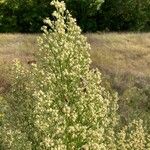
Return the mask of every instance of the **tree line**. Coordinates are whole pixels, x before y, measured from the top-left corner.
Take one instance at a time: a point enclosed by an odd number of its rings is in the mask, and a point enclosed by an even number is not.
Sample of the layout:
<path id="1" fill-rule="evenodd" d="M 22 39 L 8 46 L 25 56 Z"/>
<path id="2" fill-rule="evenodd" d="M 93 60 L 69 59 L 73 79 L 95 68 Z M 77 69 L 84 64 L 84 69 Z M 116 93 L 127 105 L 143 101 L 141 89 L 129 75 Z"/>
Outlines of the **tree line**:
<path id="1" fill-rule="evenodd" d="M 77 20 L 78 25 L 82 28 L 83 32 L 107 31 L 150 31 L 150 1 L 148 0 L 104 0 L 106 1 L 100 0 L 65 0 L 67 7 L 71 13 Z M 48 17 L 52 18 L 53 7 L 50 4 L 51 0 L 10 0 L 0 0 L 0 32 L 28 32 L 32 33 L 36 32 L 40 32 L 43 21 L 44 18 Z"/>

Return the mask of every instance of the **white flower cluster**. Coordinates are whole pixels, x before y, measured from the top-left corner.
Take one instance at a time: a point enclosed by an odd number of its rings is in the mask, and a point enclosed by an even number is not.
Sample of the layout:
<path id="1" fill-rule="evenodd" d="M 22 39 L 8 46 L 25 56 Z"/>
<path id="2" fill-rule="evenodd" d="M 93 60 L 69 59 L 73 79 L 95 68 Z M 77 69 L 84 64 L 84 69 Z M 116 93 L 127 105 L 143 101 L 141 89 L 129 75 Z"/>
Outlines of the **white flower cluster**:
<path id="1" fill-rule="evenodd" d="M 39 46 L 39 50 L 37 53 L 37 64 L 26 67 L 21 66 L 21 64 L 17 62 L 15 69 L 15 80 L 13 85 L 13 89 L 6 98 L 8 106 L 6 114 L 6 121 L 9 125 L 2 129 L 12 138 L 7 138 L 7 143 L 3 142 L 4 149 L 19 150 L 25 149 L 26 150 L 82 150 L 118 150 L 122 148 L 122 150 L 130 150 L 135 149 L 144 150 L 145 142 L 145 136 L 144 131 L 141 125 L 134 122 L 136 126 L 135 130 L 128 135 L 126 135 L 126 128 L 119 132 L 119 137 L 116 131 L 116 126 L 118 122 L 118 118 L 117 111 L 118 107 L 116 94 L 112 95 L 103 88 L 101 84 L 101 75 L 98 70 L 89 70 L 91 61 L 89 54 L 90 47 L 85 38 L 81 33 L 80 28 L 76 25 L 76 21 L 71 16 L 66 9 L 64 2 L 60 2 L 57 0 L 53 0 L 51 4 L 55 6 L 57 10 L 52 14 L 56 19 L 52 21 L 47 18 L 44 22 L 48 25 L 42 28 L 44 32 L 42 36 L 38 40 Z M 126 140 L 126 136 L 130 136 Z"/>
<path id="2" fill-rule="evenodd" d="M 118 139 L 120 139 L 116 142 L 118 142 L 118 149 L 121 150 L 131 150 L 129 149 L 138 150 L 146 150 L 150 148 L 146 146 L 146 136 L 147 136 L 144 131 L 143 127 L 143 123 L 142 120 L 137 121 L 133 120 L 133 122 L 123 128 L 119 134 L 118 132 Z"/>

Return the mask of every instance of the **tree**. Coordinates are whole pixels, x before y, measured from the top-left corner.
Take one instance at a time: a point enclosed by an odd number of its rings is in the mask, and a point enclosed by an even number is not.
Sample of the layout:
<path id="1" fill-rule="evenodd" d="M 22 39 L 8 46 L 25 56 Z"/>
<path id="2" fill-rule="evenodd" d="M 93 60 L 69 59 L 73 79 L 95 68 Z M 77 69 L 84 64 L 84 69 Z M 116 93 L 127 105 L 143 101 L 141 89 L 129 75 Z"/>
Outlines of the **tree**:
<path id="1" fill-rule="evenodd" d="M 39 0 L 15 0 L 9 1 L 11 0 L 5 0 L 1 5 L 0 15 L 1 27 L 0 32 L 40 32 L 40 27 L 41 29 L 43 19 L 46 17 L 52 17 L 51 15 L 52 11 L 52 7 L 48 6 L 51 1 L 52 0 L 43 0 L 42 2 Z M 100 7 L 103 0 L 79 0 L 81 1 L 75 0 L 64 0 L 67 4 L 67 8 L 72 12 L 73 16 L 77 18 L 78 23 L 84 31 L 96 31 L 97 29 L 96 14 Z"/>
<path id="2" fill-rule="evenodd" d="M 77 0 L 65 0 L 67 5 L 67 7 L 71 12 L 73 16 L 77 19 L 77 22 L 83 31 L 96 31 L 97 29 L 96 15 L 98 11 L 99 10 L 101 5 L 103 2 L 103 0 L 79 0 L 81 1 Z"/>
<path id="3" fill-rule="evenodd" d="M 9 1 L 11 0 L 5 0 L 0 6 L 0 20 L 1 24 L 0 27 L 0 32 L 40 32 L 40 29 L 42 25 L 43 19 L 46 17 L 50 17 L 51 11 L 52 11 L 50 5 L 49 7 L 50 0 L 43 0 L 42 2 L 38 0 L 15 0 Z M 42 10 L 44 11 L 41 11 Z"/>
<path id="4" fill-rule="evenodd" d="M 142 0 L 144 1 L 136 0 L 105 0 L 105 1 L 102 5 L 100 15 L 103 21 L 104 22 L 100 22 L 101 26 L 102 29 L 108 28 L 109 30 L 118 31 L 129 31 L 127 30 L 134 31 L 139 31 L 144 29 L 147 22 L 148 17 L 147 19 L 148 14 L 147 9 L 149 2 L 148 0 Z"/>

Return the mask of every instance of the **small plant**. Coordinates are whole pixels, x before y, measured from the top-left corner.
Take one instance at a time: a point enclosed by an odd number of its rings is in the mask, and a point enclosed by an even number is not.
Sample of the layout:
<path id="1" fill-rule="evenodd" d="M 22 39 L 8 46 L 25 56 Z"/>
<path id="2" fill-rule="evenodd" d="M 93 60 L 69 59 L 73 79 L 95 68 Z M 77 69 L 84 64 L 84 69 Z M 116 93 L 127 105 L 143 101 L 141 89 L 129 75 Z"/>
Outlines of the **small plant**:
<path id="1" fill-rule="evenodd" d="M 116 132 L 119 116 L 118 118 L 117 111 L 118 107 L 117 102 L 118 99 L 116 94 L 109 94 L 101 84 L 101 73 L 97 70 L 89 69 L 90 67 L 91 60 L 88 52 L 90 48 L 89 44 L 86 42 L 86 38 L 82 36 L 80 28 L 76 25 L 76 21 L 71 16 L 67 10 L 66 10 L 64 2 L 60 2 L 55 0 L 50 3 L 55 6 L 57 10 L 53 12 L 54 20 L 52 21 L 47 18 L 43 21 L 48 25 L 42 28 L 44 32 L 42 36 L 38 40 L 39 46 L 39 50 L 37 53 L 36 62 L 28 66 L 24 66 L 19 62 L 17 60 L 13 69 L 12 80 L 12 88 L 5 98 L 7 105 L 6 103 L 5 115 L 2 127 L 2 149 L 19 150 L 90 150 L 96 150 L 119 149 L 120 145 L 117 143 L 118 137 L 117 138 L 118 132 Z M 135 137 L 143 139 L 141 140 L 142 149 L 144 149 L 145 135 L 141 134 Z"/>

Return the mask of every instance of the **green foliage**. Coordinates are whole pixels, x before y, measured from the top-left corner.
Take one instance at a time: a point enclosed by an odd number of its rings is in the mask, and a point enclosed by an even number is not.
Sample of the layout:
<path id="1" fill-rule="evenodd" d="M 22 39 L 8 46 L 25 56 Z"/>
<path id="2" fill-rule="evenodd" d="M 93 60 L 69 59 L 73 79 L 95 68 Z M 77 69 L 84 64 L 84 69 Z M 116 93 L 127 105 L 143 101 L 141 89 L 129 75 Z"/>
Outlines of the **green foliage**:
<path id="1" fill-rule="evenodd" d="M 100 16 L 102 18 L 103 22 L 99 24 L 101 24 L 101 28 L 109 30 L 118 31 L 128 31 L 126 30 L 133 31 L 137 31 L 144 30 L 148 21 L 149 17 L 148 19 L 149 12 L 147 11 L 148 7 L 150 4 L 149 0 L 142 0 L 144 1 L 136 0 L 105 0 L 105 1 L 102 5 Z"/>
<path id="2" fill-rule="evenodd" d="M 37 53 L 37 63 L 30 66 L 24 66 L 19 62 L 17 60 L 12 73 L 12 87 L 4 100 L 5 105 L 3 113 L 4 115 L 1 127 L 1 145 L 2 149 L 19 150 L 46 150 L 50 149 L 55 150 L 76 150 L 80 149 L 89 150 L 108 150 L 106 149 L 118 150 L 122 148 L 125 150 L 130 150 L 132 147 L 137 150 L 144 150 L 148 144 L 147 139 L 147 134 L 141 120 L 132 122 L 128 126 L 118 130 L 119 122 L 119 117 L 117 113 L 118 107 L 117 103 L 118 99 L 116 93 L 109 93 L 102 85 L 100 72 L 97 70 L 90 69 L 91 60 L 88 52 L 90 48 L 89 44 L 86 42 L 86 38 L 82 36 L 80 28 L 76 25 L 76 21 L 72 18 L 70 14 L 66 9 L 64 2 L 59 2 L 54 0 L 51 4 L 55 6 L 57 10 L 52 14 L 56 20 L 52 21 L 48 18 L 43 21 L 48 25 L 42 28 L 44 32 L 38 41 L 40 47 Z"/>
<path id="3" fill-rule="evenodd" d="M 38 0 L 21 0 L 23 1 L 15 0 L 12 1 L 6 0 L 5 1 L 1 6 L 0 17 L 1 27 L 0 32 L 11 32 L 15 31 L 22 32 L 39 32 L 41 27 L 43 18 L 48 17 L 53 17 L 51 16 L 50 16 L 52 8 L 52 7 L 48 6 L 51 1 L 52 0 L 44 0 L 41 2 Z M 80 0 L 82 1 L 75 0 L 69 1 L 71 0 L 66 0 L 67 5 L 68 9 L 72 12 L 73 16 L 77 18 L 78 23 L 84 31 L 97 31 L 96 15 L 97 11 L 101 8 L 100 7 L 102 0 Z"/>
<path id="4" fill-rule="evenodd" d="M 101 3 L 102 5 L 103 0 L 79 0 L 81 1 L 77 0 L 66 0 L 67 6 L 67 7 L 71 12 L 73 16 L 77 19 L 77 23 L 79 24 L 83 31 L 96 31 L 97 29 L 97 24 L 96 15 L 97 13 L 100 9 Z"/>
<path id="5" fill-rule="evenodd" d="M 148 0 L 104 0 L 65 0 L 67 7 L 73 16 L 77 19 L 77 23 L 81 28 L 85 32 L 90 31 L 94 32 L 99 30 L 114 31 L 144 31 L 142 30 L 149 31 L 150 29 L 150 17 L 149 13 L 150 7 L 150 1 Z M 52 18 L 51 13 L 53 9 L 49 6 L 50 0 L 43 0 L 42 2 L 38 0 L 6 0 L 0 2 L 0 32 L 40 32 L 40 28 L 42 25 L 42 20 L 46 17 Z M 102 8 L 101 6 L 102 3 Z"/>
<path id="6" fill-rule="evenodd" d="M 0 11 L 0 21 L 1 23 L 0 28 L 0 32 L 39 32 L 41 27 L 43 18 L 48 17 L 51 13 L 51 9 L 49 5 L 50 1 L 48 0 L 44 0 L 41 2 L 38 0 L 15 0 L 9 1 L 11 0 L 5 0 L 0 6 L 1 10 Z"/>
<path id="7" fill-rule="evenodd" d="M 118 150 L 145 150 L 149 148 L 147 147 L 146 146 L 146 140 L 147 136 L 144 131 L 143 126 L 142 120 L 137 121 L 133 120 L 133 122 L 129 124 L 130 125 L 124 127 L 118 135 L 118 140 L 117 142 L 118 146 Z"/>

